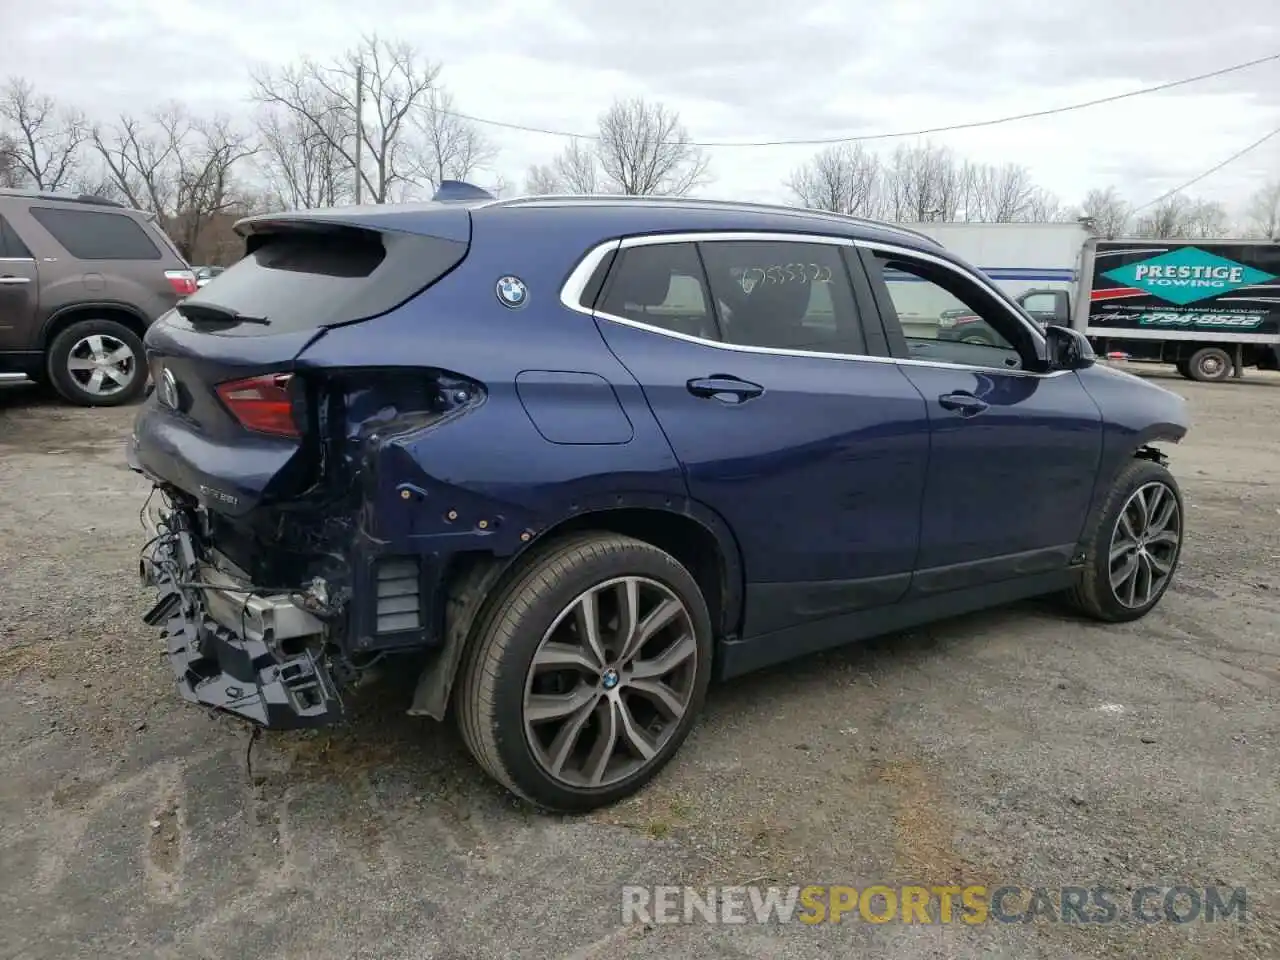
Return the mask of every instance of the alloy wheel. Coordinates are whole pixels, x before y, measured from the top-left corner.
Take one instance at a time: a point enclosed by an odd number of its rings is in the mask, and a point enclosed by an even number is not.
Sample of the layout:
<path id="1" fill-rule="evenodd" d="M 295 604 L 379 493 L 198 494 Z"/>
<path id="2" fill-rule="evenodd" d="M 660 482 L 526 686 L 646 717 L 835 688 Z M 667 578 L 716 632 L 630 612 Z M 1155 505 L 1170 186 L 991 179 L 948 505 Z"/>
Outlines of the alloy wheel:
<path id="1" fill-rule="evenodd" d="M 1178 555 L 1182 533 L 1180 509 L 1176 495 L 1164 482 L 1155 481 L 1142 485 L 1130 495 L 1119 515 L 1111 538 L 1109 570 L 1111 588 L 1118 602 L 1131 609 L 1146 607 L 1164 589 L 1171 574 Z"/>
<path id="2" fill-rule="evenodd" d="M 137 360 L 132 349 L 121 340 L 108 334 L 94 333 L 81 339 L 74 344 L 68 355 L 67 368 L 69 375 L 79 388 L 88 394 L 100 397 L 111 396 L 127 388 L 137 375 Z"/>
<path id="3" fill-rule="evenodd" d="M 540 641 L 528 672 L 523 707 L 526 739 L 542 771 L 565 785 L 581 788 L 603 788 L 629 777 L 653 761 L 679 727 L 694 694 L 698 649 L 693 621 L 685 605 L 670 588 L 648 577 L 630 576 L 611 579 L 591 587 L 566 606 Z"/>

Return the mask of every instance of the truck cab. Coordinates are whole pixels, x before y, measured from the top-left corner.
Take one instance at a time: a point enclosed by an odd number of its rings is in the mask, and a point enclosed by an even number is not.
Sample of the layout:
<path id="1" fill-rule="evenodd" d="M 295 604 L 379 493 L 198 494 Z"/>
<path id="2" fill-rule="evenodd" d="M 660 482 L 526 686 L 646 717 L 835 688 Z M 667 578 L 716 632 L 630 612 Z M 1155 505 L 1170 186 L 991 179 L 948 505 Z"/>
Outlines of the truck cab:
<path id="1" fill-rule="evenodd" d="M 1034 288 L 1023 293 L 1015 298 L 1017 303 L 1041 326 L 1052 324 L 1070 326 L 1071 312 L 1070 292 L 1064 289 Z"/>

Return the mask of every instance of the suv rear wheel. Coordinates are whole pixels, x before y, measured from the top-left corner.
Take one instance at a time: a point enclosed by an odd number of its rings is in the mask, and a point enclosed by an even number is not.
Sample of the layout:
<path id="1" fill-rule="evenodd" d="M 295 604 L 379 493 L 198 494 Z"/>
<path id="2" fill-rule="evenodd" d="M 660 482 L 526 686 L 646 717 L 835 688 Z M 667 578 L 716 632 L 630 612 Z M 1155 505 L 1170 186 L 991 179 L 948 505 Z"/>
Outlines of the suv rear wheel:
<path id="1" fill-rule="evenodd" d="M 144 391 L 147 378 L 144 347 L 137 335 L 127 327 L 113 320 L 95 319 L 77 322 L 57 335 L 50 346 L 48 357 L 49 378 L 60 395 L 69 402 L 87 406 L 117 406 L 135 401 Z"/>
<path id="2" fill-rule="evenodd" d="M 613 534 L 591 534 L 571 538 L 538 553 L 494 597 L 473 635 L 458 687 L 457 714 L 465 743 L 487 772 L 512 791 L 547 809 L 577 813 L 605 805 L 634 793 L 655 776 L 681 745 L 701 708 L 710 677 L 712 645 L 710 616 L 696 581 L 676 559 L 650 544 Z"/>
<path id="3" fill-rule="evenodd" d="M 1230 377 L 1233 369 L 1233 361 L 1225 350 L 1215 347 L 1207 347 L 1196 351 L 1186 363 L 1191 378 L 1198 381 L 1213 382 L 1225 380 Z"/>

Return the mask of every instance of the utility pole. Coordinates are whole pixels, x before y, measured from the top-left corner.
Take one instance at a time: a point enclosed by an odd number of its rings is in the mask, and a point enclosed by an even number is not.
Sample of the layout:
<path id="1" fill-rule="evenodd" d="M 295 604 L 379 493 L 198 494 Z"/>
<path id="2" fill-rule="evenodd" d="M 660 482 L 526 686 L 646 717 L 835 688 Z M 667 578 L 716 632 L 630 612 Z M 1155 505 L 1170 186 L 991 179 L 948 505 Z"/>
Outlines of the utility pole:
<path id="1" fill-rule="evenodd" d="M 355 179 L 355 202 L 358 206 L 361 202 L 362 188 L 362 155 L 363 133 L 363 64 L 362 60 L 356 64 L 355 75 L 355 126 L 356 140 L 354 153 Z"/>

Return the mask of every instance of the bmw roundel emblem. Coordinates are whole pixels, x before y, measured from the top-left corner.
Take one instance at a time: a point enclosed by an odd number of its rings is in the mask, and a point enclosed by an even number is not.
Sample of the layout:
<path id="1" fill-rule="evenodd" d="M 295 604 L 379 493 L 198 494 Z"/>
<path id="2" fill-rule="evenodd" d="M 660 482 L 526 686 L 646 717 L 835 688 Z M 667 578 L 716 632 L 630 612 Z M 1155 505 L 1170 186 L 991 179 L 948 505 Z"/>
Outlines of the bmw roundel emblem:
<path id="1" fill-rule="evenodd" d="M 527 289 L 523 281 L 514 276 L 503 276 L 496 283 L 496 293 L 500 301 L 506 306 L 512 308 L 520 307 L 526 302 L 528 294 Z"/>

